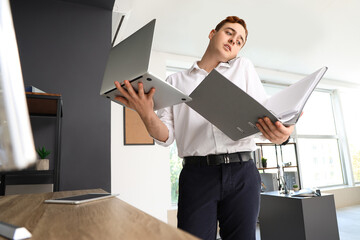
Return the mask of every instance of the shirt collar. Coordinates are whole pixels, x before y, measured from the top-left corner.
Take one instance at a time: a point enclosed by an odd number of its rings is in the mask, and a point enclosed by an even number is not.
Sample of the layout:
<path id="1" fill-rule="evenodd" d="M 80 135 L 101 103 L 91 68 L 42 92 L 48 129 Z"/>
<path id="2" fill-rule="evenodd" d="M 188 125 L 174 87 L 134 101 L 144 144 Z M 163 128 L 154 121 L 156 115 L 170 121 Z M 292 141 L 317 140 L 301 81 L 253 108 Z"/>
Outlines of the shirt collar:
<path id="1" fill-rule="evenodd" d="M 230 68 L 238 57 L 236 57 L 226 62 L 221 62 L 217 67 L 223 66 L 224 67 Z"/>
<path id="2" fill-rule="evenodd" d="M 198 70 L 203 70 L 198 66 L 197 61 L 195 61 L 189 70 L 189 74 L 190 73 L 193 71 Z"/>
<path id="3" fill-rule="evenodd" d="M 219 69 L 217 68 L 222 67 L 230 68 L 234 62 L 238 57 L 236 57 L 226 62 L 220 62 L 215 69 Z M 190 69 L 189 68 L 189 73 L 190 73 L 195 70 L 196 70 L 205 71 L 199 67 L 197 63 L 197 62 L 196 60 Z"/>

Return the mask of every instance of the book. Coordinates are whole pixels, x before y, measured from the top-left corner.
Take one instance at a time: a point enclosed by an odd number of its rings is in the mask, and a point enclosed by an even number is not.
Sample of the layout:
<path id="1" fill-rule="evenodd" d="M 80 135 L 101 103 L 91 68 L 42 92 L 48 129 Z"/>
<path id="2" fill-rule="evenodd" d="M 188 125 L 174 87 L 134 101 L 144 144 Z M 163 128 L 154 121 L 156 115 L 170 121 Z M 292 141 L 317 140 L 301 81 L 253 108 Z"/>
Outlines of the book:
<path id="1" fill-rule="evenodd" d="M 327 67 L 323 67 L 281 91 L 268 99 L 264 105 L 257 101 L 217 71 L 213 69 L 190 95 L 192 101 L 185 103 L 201 115 L 234 141 L 250 136 L 259 132 L 256 126 L 258 119 L 266 116 L 270 118 L 272 122 L 280 121 L 286 126 L 293 125 L 297 122 L 308 99 L 315 88 L 327 70 Z"/>
<path id="2" fill-rule="evenodd" d="M 257 168 L 262 168 L 261 159 L 262 155 L 261 152 L 261 148 L 260 150 L 259 148 L 255 150 L 254 153 L 254 161 Z"/>
<path id="3" fill-rule="evenodd" d="M 25 88 L 25 92 L 41 93 L 45 93 L 45 92 L 35 87 L 30 85 L 26 85 Z"/>

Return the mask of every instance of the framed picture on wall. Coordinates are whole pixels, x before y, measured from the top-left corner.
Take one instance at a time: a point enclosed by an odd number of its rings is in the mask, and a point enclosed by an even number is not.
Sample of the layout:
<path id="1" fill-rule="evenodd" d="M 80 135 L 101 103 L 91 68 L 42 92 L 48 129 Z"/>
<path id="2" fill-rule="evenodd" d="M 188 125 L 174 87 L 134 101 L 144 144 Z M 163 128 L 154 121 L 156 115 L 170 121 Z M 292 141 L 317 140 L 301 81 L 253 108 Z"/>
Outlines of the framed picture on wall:
<path id="1" fill-rule="evenodd" d="M 154 145 L 154 140 L 149 134 L 146 128 L 139 115 L 134 111 L 125 107 L 124 108 L 124 145 Z"/>

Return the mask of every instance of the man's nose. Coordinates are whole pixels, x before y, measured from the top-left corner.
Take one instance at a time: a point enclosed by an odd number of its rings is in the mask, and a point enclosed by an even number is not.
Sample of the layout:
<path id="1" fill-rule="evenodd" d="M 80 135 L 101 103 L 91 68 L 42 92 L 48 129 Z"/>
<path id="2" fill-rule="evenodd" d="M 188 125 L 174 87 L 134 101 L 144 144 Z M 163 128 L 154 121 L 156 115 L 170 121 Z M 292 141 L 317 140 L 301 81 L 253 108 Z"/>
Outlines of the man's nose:
<path id="1" fill-rule="evenodd" d="M 235 40 L 234 42 L 233 39 L 229 39 L 229 43 L 233 45 L 235 44 Z"/>

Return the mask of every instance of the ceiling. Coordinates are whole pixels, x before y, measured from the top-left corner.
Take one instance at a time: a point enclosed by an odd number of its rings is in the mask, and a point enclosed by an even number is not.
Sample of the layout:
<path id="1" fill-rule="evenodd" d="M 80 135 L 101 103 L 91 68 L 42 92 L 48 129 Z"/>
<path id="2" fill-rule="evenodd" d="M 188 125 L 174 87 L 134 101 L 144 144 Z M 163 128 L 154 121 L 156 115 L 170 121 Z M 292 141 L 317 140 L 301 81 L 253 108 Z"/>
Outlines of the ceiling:
<path id="1" fill-rule="evenodd" d="M 326 79 L 360 84 L 360 27 L 360 0 L 304 0 L 300 1 L 288 0 L 185 0 L 180 1 L 176 0 L 117 0 L 114 6 L 114 11 L 126 13 L 127 17 L 122 30 L 122 35 L 127 36 L 135 31 L 155 17 L 157 20 L 153 48 L 158 51 L 197 57 L 201 57 L 207 46 L 209 33 L 221 20 L 230 15 L 236 15 L 243 19 L 247 22 L 249 33 L 248 40 L 240 55 L 247 57 L 258 67 L 293 73 L 308 74 L 323 66 L 328 66 L 329 70 L 326 74 Z"/>

